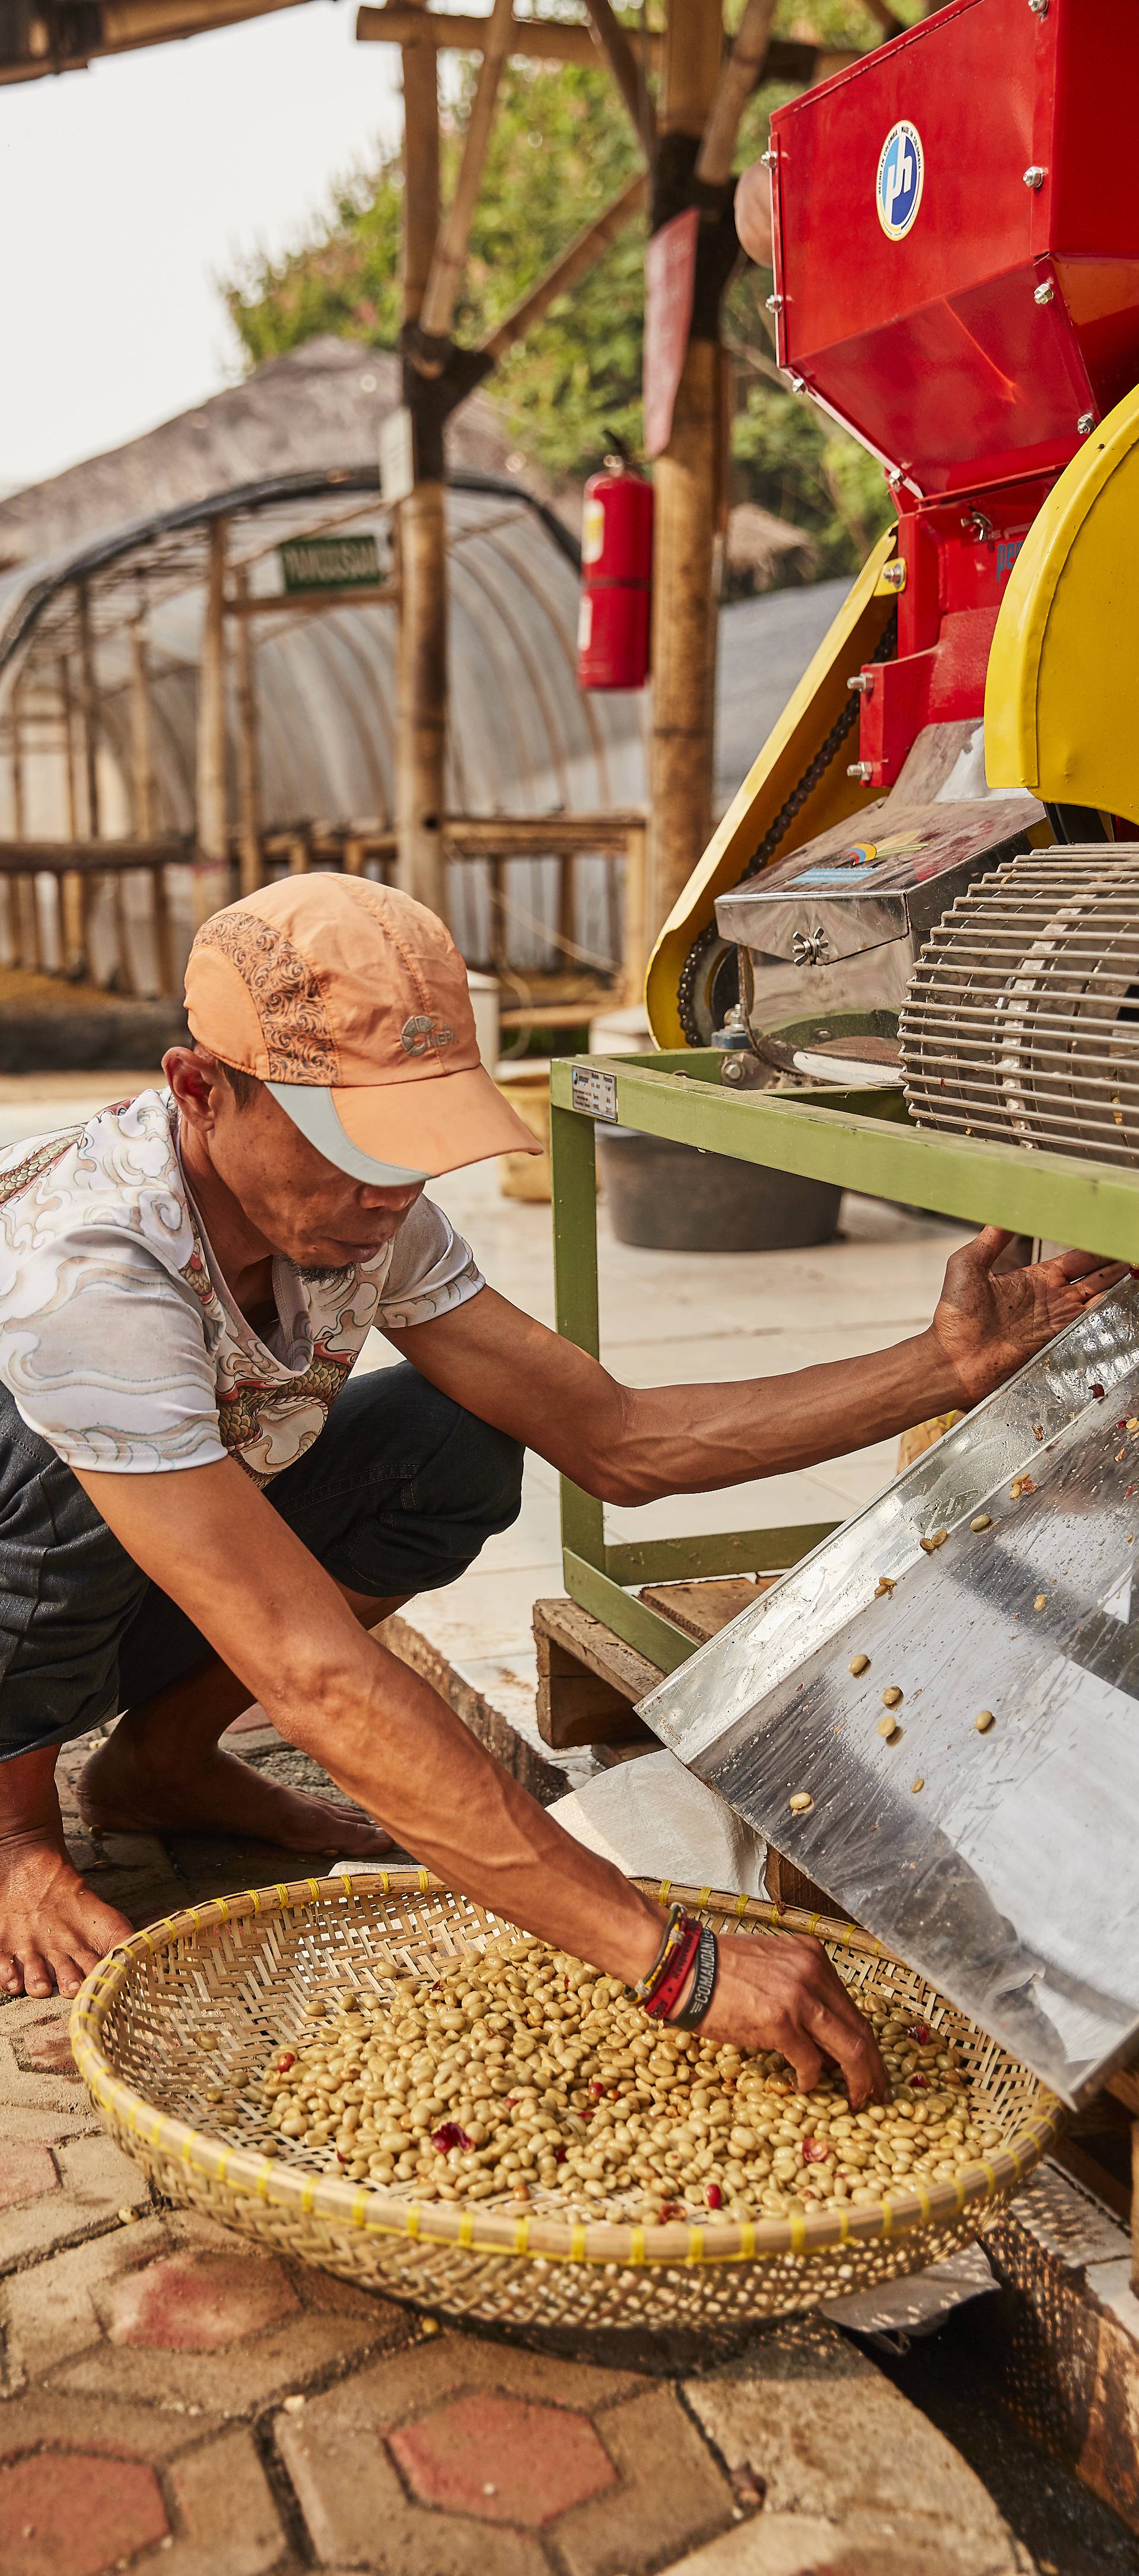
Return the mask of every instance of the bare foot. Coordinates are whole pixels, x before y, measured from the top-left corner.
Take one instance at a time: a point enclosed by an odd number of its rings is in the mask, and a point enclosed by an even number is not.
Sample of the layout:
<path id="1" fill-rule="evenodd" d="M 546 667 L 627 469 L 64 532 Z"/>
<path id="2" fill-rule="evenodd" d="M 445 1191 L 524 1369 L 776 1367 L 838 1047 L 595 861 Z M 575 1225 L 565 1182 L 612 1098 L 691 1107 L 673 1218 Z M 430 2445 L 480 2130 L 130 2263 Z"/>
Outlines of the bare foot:
<path id="1" fill-rule="evenodd" d="M 339 1857 L 378 1858 L 393 1848 L 392 1838 L 377 1824 L 350 1815 L 332 1801 L 287 1788 L 240 1759 L 217 1749 L 191 1773 L 179 1778 L 149 1763 L 121 1725 L 86 1764 L 78 1786 L 78 1803 L 84 1823 L 93 1831 L 187 1831 L 204 1829 L 260 1839 L 286 1849 Z"/>
<path id="2" fill-rule="evenodd" d="M 29 1834 L 0 1842 L 0 1995 L 49 1996 L 56 1986 L 63 1996 L 73 1996 L 101 1957 L 134 1929 L 125 1916 L 96 1897 L 62 1851 L 49 1837 Z"/>

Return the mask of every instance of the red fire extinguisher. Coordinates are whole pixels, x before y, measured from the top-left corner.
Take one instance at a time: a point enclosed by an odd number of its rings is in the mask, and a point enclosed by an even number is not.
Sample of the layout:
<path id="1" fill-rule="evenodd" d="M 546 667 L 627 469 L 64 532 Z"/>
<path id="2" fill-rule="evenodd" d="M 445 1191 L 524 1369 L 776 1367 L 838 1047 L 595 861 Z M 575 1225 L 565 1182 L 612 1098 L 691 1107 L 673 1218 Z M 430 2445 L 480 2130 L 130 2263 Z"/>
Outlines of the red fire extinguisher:
<path id="1" fill-rule="evenodd" d="M 582 539 L 582 585 L 579 614 L 577 679 L 581 691 L 634 690 L 644 686 L 649 669 L 653 510 L 653 488 L 622 456 L 607 456 L 603 470 L 590 477 L 585 487 Z"/>

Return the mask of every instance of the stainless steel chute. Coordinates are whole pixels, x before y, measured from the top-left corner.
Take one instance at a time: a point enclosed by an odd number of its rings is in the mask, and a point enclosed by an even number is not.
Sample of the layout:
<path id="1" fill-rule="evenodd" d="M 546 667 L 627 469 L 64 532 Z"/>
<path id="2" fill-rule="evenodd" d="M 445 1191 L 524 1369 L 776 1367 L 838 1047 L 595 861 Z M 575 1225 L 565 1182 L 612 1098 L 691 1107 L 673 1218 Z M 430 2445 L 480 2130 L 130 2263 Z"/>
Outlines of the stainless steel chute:
<path id="1" fill-rule="evenodd" d="M 674 1752 L 859 1920 L 1072 2102 L 1095 2090 L 1139 2039 L 1139 1307 L 1139 1283 L 1113 1291 L 644 1700 L 639 1713 Z M 879 1733 L 884 1688 L 901 1688 L 900 1733 L 889 1743 Z M 920 1542 L 945 1530 L 945 1541 L 926 1554 Z M 974 1721 L 987 1708 L 996 1722 L 982 1733 Z M 802 1792 L 813 1802 L 803 1814 L 788 1806 Z"/>

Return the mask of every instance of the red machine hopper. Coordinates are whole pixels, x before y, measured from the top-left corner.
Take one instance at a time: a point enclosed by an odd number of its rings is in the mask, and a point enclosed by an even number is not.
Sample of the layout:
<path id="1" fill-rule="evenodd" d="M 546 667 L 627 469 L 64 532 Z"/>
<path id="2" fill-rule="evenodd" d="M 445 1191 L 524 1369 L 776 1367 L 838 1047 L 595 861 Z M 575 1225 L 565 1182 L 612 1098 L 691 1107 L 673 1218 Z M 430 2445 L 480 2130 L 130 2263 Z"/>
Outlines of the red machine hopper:
<path id="1" fill-rule="evenodd" d="M 863 672 L 858 775 L 875 788 L 890 788 L 923 725 L 982 716 L 986 664 L 1003 587 L 1027 530 L 1060 469 L 1139 375 L 1139 190 L 1135 185 L 1135 102 L 1139 94 L 1139 7 L 1134 0 L 953 0 L 953 4 L 776 113 L 771 121 L 779 361 L 799 383 L 882 458 L 899 511 L 898 658 Z"/>

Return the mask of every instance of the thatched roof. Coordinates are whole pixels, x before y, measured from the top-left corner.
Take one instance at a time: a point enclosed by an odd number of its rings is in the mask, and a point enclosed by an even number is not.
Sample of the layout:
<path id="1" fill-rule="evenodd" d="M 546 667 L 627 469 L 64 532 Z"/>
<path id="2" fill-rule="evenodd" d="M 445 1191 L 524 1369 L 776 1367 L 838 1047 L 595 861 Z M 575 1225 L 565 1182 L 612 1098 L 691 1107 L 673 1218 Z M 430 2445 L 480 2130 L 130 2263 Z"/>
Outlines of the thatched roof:
<path id="1" fill-rule="evenodd" d="M 380 424 L 400 401 L 400 362 L 394 354 L 333 335 L 321 335 L 286 357 L 265 362 L 249 377 L 142 436 L 0 500 L 0 569 L 58 554 L 102 532 L 269 477 L 377 457 Z M 459 408 L 448 429 L 448 463 L 470 470 L 519 475 L 519 463 L 486 396 L 476 392 Z M 525 460 L 524 485 L 541 500 L 556 498 L 546 478 Z M 580 515 L 568 495 L 567 525 Z"/>

